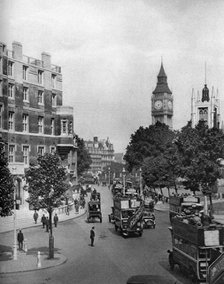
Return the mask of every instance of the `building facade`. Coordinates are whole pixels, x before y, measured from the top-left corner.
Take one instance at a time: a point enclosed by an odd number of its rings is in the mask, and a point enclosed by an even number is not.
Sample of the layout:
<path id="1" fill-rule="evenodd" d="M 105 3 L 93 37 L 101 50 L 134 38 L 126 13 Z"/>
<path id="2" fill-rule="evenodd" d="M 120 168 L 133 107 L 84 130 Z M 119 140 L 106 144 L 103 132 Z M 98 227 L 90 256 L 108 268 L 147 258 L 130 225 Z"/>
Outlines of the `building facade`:
<path id="1" fill-rule="evenodd" d="M 208 84 L 205 84 L 203 89 L 202 90 L 201 95 L 198 90 L 196 95 L 193 88 L 193 91 L 192 89 L 191 106 L 191 117 L 192 127 L 196 126 L 200 120 L 204 120 L 210 129 L 211 128 L 215 127 L 219 128 L 220 126 L 220 101 L 217 89 L 216 93 L 213 86 L 212 89 L 211 96 L 207 85 Z"/>
<path id="2" fill-rule="evenodd" d="M 88 170 L 94 174 L 102 172 L 103 168 L 111 164 L 112 161 L 114 161 L 114 150 L 113 145 L 110 141 L 109 138 L 100 140 L 98 140 L 98 137 L 94 137 L 92 142 L 91 140 L 85 141 L 85 145 L 88 152 L 89 153 L 92 160 L 92 164 L 90 166 L 90 170 Z"/>
<path id="3" fill-rule="evenodd" d="M 73 108 L 69 106 L 63 106 L 62 78 L 61 67 L 51 64 L 51 56 L 44 52 L 41 55 L 41 60 L 23 55 L 22 44 L 14 41 L 12 44 L 12 50 L 9 50 L 4 43 L 0 43 L 0 130 L 4 142 L 6 140 L 9 165 L 10 172 L 17 177 L 17 197 L 24 203 L 24 194 L 23 187 L 25 183 L 24 173 L 29 166 L 31 161 L 39 155 L 43 155 L 46 151 L 48 153 L 57 152 L 60 156 L 63 163 L 67 168 L 69 173 L 76 178 L 77 166 L 77 154 L 76 147 L 73 140 Z"/>
<path id="4" fill-rule="evenodd" d="M 151 99 L 151 108 L 152 120 L 152 124 L 154 124 L 158 121 L 167 125 L 172 129 L 173 125 L 173 120 L 172 122 L 173 114 L 173 98 L 172 93 L 169 88 L 168 85 L 167 80 L 167 76 L 164 70 L 163 63 L 161 63 L 161 65 L 159 73 L 157 77 L 157 85 L 154 91 L 153 92 Z"/>

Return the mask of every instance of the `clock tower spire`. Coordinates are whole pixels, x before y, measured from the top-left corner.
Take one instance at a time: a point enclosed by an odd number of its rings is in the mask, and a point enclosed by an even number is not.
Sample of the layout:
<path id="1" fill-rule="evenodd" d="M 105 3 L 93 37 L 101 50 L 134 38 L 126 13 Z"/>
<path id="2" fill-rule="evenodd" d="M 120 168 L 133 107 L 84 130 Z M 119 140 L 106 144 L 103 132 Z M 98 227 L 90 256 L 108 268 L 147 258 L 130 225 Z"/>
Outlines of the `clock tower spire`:
<path id="1" fill-rule="evenodd" d="M 173 107 L 173 98 L 172 93 L 169 88 L 167 81 L 167 76 L 164 69 L 163 64 L 161 61 L 161 65 L 159 73 L 157 77 L 157 84 L 155 89 L 152 94 L 151 101 L 152 125 L 153 124 L 155 124 L 158 120 L 159 122 L 167 124 L 171 129 L 172 127 Z"/>

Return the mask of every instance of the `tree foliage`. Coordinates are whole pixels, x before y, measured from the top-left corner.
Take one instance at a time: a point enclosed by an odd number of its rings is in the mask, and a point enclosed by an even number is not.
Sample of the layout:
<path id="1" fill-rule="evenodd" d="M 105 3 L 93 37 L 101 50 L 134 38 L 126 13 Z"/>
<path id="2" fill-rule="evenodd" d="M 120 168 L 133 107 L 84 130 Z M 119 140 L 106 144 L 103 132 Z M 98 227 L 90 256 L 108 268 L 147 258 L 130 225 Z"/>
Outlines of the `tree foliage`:
<path id="1" fill-rule="evenodd" d="M 26 173 L 26 177 L 29 185 L 29 196 L 28 201 L 31 206 L 35 209 L 44 208 L 50 211 L 52 206 L 57 208 L 60 204 L 60 200 L 63 194 L 65 193 L 69 186 L 65 183 L 67 175 L 65 168 L 61 166 L 61 162 L 59 156 L 56 154 L 51 154 L 47 153 L 43 156 L 38 156 L 37 161 L 37 165 L 32 165 Z"/>
<path id="2" fill-rule="evenodd" d="M 209 129 L 204 121 L 200 121 L 196 127 L 194 128 L 191 127 L 191 123 L 188 123 L 187 126 L 183 127 L 176 142 L 180 156 L 182 165 L 180 174 L 184 181 L 183 183 L 185 187 L 193 191 L 196 191 L 202 189 L 203 192 L 210 194 L 211 187 L 213 189 L 217 179 L 221 177 L 219 160 L 224 158 L 224 153 L 223 149 L 224 145 L 224 134 L 220 129 L 214 128 Z"/>
<path id="3" fill-rule="evenodd" d="M 158 121 L 155 125 L 151 125 L 145 128 L 141 126 L 135 133 L 131 135 L 131 139 L 129 145 L 127 146 L 126 153 L 123 159 L 126 161 L 127 169 L 130 171 L 141 166 L 144 160 L 149 157 L 155 157 L 159 156 L 165 152 L 167 143 L 172 141 L 175 135 L 175 133 L 171 130 L 170 130 L 168 126 L 159 122 Z"/>
<path id="4" fill-rule="evenodd" d="M 76 139 L 78 149 L 77 150 L 77 173 L 79 177 L 81 174 L 89 169 L 92 162 L 90 155 L 87 150 L 85 146 L 84 140 L 81 138 L 76 134 L 74 136 L 75 141 Z"/>
<path id="5" fill-rule="evenodd" d="M 8 166 L 8 161 L 5 154 L 4 148 L 4 144 L 1 140 L 0 143 L 0 215 L 1 217 L 5 217 L 11 215 L 12 215 L 13 203 L 13 195 L 14 189 L 13 178 L 11 174 L 10 173 Z"/>

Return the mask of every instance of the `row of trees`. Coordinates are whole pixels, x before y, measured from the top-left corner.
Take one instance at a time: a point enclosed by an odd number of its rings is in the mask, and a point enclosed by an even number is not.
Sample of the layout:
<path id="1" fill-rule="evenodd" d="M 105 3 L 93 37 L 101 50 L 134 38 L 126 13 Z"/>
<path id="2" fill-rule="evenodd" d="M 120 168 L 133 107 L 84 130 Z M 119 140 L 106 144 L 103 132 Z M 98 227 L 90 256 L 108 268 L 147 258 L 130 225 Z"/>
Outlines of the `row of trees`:
<path id="1" fill-rule="evenodd" d="M 193 129 L 190 122 L 179 131 L 172 131 L 164 124 L 158 122 L 154 125 L 145 128 L 141 127 L 132 135 L 124 158 L 126 162 L 128 171 L 132 171 L 138 168 L 142 167 L 142 174 L 145 184 L 151 188 L 174 187 L 177 191 L 177 183 L 180 177 L 185 188 L 194 192 L 200 190 L 205 194 L 210 195 L 216 186 L 217 179 L 221 178 L 220 162 L 224 157 L 224 133 L 219 129 L 215 128 L 209 129 L 204 121 L 200 121 Z"/>

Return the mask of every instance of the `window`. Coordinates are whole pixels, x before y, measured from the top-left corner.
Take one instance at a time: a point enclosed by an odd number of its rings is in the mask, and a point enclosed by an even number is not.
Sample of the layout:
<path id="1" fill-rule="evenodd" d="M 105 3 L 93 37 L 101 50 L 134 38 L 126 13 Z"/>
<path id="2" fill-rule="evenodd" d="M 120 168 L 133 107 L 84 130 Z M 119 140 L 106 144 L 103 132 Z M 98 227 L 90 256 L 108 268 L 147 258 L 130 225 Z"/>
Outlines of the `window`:
<path id="1" fill-rule="evenodd" d="M 28 165 L 29 163 L 29 146 L 23 146 L 23 161 L 25 165 Z"/>
<path id="2" fill-rule="evenodd" d="M 52 88 L 55 88 L 56 86 L 56 75 L 54 74 L 52 74 L 51 77 Z"/>
<path id="3" fill-rule="evenodd" d="M 208 121 L 208 109 L 206 108 L 199 108 L 199 120 L 201 120 L 205 122 L 206 124 Z"/>
<path id="4" fill-rule="evenodd" d="M 2 86 L 3 88 L 2 80 L 0 80 L 0 96 L 2 96 Z"/>
<path id="5" fill-rule="evenodd" d="M 66 121 L 65 119 L 61 121 L 61 134 L 66 134 L 67 136 L 68 132 L 68 124 L 67 119 Z"/>
<path id="6" fill-rule="evenodd" d="M 39 90 L 38 91 L 38 104 L 43 104 L 44 100 L 43 99 L 43 93 L 44 95 L 43 91 Z"/>
<path id="7" fill-rule="evenodd" d="M 9 163 L 13 163 L 15 160 L 15 145 L 9 145 L 9 155 L 8 153 L 9 157 L 8 155 Z"/>
<path id="8" fill-rule="evenodd" d="M 45 150 L 44 147 L 45 146 L 38 146 L 37 152 L 39 153 L 37 154 L 43 156 L 45 151 L 43 150 Z"/>
<path id="9" fill-rule="evenodd" d="M 28 80 L 28 67 L 23 65 L 23 80 Z"/>
<path id="10" fill-rule="evenodd" d="M 3 128 L 3 105 L 0 104 L 0 129 Z"/>
<path id="11" fill-rule="evenodd" d="M 9 97 L 14 99 L 14 85 L 10 83 L 9 82 L 8 89 L 8 95 Z"/>
<path id="12" fill-rule="evenodd" d="M 28 114 L 23 114 L 23 132 L 28 132 L 28 130 L 29 124 L 28 126 L 29 119 Z"/>
<path id="13" fill-rule="evenodd" d="M 50 152 L 51 154 L 56 153 L 56 147 L 54 146 L 50 146 Z"/>
<path id="14" fill-rule="evenodd" d="M 9 126 L 9 130 L 14 130 L 14 112 L 9 112 L 9 120 L 8 118 Z"/>
<path id="15" fill-rule="evenodd" d="M 57 105 L 56 100 L 57 99 L 56 94 L 52 93 L 52 106 L 56 106 Z"/>
<path id="16" fill-rule="evenodd" d="M 39 115 L 38 120 L 38 133 L 43 133 L 43 117 L 40 117 Z"/>
<path id="17" fill-rule="evenodd" d="M 28 88 L 27 87 L 23 87 L 23 101 L 29 101 L 29 99 Z"/>
<path id="18" fill-rule="evenodd" d="M 51 120 L 51 135 L 55 135 L 55 120 L 53 117 Z"/>
<path id="19" fill-rule="evenodd" d="M 43 83 L 43 71 L 39 70 L 38 71 L 38 83 L 42 85 Z"/>
<path id="20" fill-rule="evenodd" d="M 12 61 L 8 61 L 8 76 L 13 76 L 13 67 L 14 63 Z"/>

